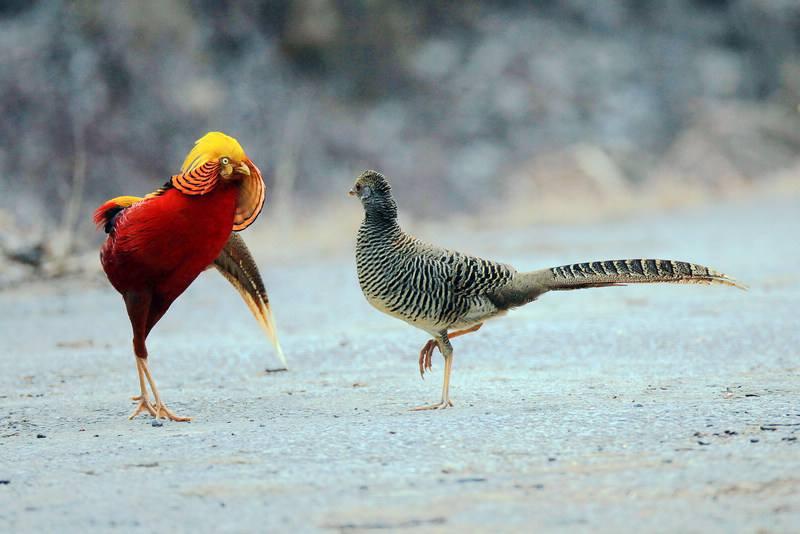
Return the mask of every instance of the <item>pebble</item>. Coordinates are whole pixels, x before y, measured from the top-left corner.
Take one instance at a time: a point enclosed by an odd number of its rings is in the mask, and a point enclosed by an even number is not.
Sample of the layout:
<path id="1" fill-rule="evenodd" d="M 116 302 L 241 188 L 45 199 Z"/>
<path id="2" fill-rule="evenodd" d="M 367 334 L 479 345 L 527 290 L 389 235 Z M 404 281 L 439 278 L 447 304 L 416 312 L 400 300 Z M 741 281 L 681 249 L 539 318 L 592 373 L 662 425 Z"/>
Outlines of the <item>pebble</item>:
<path id="1" fill-rule="evenodd" d="M 163 426 L 163 422 L 159 420 L 156 419 L 151 422 L 151 426 L 156 427 L 161 427 Z"/>

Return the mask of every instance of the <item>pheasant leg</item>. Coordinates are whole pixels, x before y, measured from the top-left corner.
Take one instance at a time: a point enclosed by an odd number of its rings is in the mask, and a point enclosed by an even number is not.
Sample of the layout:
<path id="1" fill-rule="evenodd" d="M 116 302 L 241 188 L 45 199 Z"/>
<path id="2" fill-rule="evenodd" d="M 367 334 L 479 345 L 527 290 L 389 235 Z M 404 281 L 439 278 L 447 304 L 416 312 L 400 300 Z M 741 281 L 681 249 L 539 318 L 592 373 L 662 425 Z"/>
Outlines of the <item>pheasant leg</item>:
<path id="1" fill-rule="evenodd" d="M 159 418 L 166 418 L 173 421 L 185 422 L 186 421 L 191 421 L 191 417 L 178 416 L 173 412 L 162 402 L 159 393 L 148 366 L 146 359 L 141 358 L 141 363 L 140 364 L 149 384 L 154 396 L 155 404 L 153 408 L 154 412 L 154 417 Z"/>
<path id="2" fill-rule="evenodd" d="M 426 344 L 421 351 L 419 361 L 421 377 L 424 379 L 424 370 L 432 371 L 432 358 L 433 350 L 436 345 L 436 339 L 431 339 Z M 466 329 L 461 330 L 448 334 L 449 339 L 477 331 L 481 328 L 483 323 L 478 323 L 478 324 Z"/>
<path id="3" fill-rule="evenodd" d="M 461 330 L 454 332 L 448 334 L 448 338 L 450 339 L 473 332 L 477 331 L 482 327 L 483 323 L 479 323 L 475 325 L 466 329 Z"/>
<path id="4" fill-rule="evenodd" d="M 144 379 L 143 370 L 141 364 L 142 359 L 137 357 L 136 360 L 137 370 L 140 386 L 140 395 L 130 398 L 135 401 L 140 401 L 137 407 L 128 418 L 132 419 L 139 415 L 141 412 L 146 411 L 151 415 L 155 417 L 156 413 L 149 401 L 149 398 Z"/>
<path id="5" fill-rule="evenodd" d="M 436 341 L 445 360 L 445 364 L 443 384 L 442 395 L 441 401 L 435 404 L 416 407 L 411 410 L 416 411 L 443 409 L 454 406 L 449 397 L 449 384 L 453 358 L 453 350 L 446 333 L 444 333 L 441 339 Z"/>

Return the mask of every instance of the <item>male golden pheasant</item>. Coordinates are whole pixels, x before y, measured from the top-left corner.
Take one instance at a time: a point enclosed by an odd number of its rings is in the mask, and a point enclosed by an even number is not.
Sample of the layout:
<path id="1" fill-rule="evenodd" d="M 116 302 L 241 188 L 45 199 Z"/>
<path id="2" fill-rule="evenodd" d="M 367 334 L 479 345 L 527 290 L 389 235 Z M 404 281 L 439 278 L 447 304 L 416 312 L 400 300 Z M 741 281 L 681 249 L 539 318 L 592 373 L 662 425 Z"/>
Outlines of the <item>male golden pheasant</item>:
<path id="1" fill-rule="evenodd" d="M 149 333 L 175 300 L 183 293 L 199 274 L 213 264 L 239 291 L 253 314 L 270 337 L 285 367 L 285 361 L 276 336 L 266 293 L 257 268 L 243 240 L 235 233 L 249 226 L 260 213 L 265 199 L 265 186 L 259 169 L 247 156 L 237 140 L 220 132 L 210 132 L 198 140 L 186 157 L 180 172 L 159 189 L 143 198 L 125 196 L 112 199 L 101 205 L 94 213 L 94 221 L 109 234 L 100 251 L 101 262 L 111 284 L 122 294 L 133 329 L 133 344 L 141 394 L 132 399 L 139 402 L 130 419 L 145 411 L 157 418 L 186 421 L 191 418 L 176 415 L 163 403 L 148 366 L 146 340 Z M 145 380 L 149 383 L 155 400 L 150 402 Z"/>

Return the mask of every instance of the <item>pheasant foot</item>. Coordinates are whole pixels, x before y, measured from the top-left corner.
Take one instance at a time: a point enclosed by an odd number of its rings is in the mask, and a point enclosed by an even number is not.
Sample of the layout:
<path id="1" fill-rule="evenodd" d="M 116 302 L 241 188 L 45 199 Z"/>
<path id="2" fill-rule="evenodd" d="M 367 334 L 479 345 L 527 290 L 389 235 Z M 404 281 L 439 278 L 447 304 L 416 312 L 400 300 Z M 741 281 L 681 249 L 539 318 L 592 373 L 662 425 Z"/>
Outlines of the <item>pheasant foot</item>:
<path id="1" fill-rule="evenodd" d="M 410 411 L 419 411 L 432 410 L 445 409 L 449 407 L 453 407 L 453 403 L 449 400 L 443 400 L 438 403 L 429 405 L 425 405 L 417 407 L 410 409 Z"/>
<path id="2" fill-rule="evenodd" d="M 167 407 L 162 401 L 157 387 L 148 366 L 146 358 L 137 358 L 137 364 L 141 372 L 140 379 L 143 383 L 144 377 L 149 384 L 155 400 L 152 414 L 156 419 L 165 418 L 174 421 L 182 422 L 191 421 L 191 417 L 178 416 Z M 143 388 L 142 395 L 146 397 L 146 392 Z"/>
<path id="3" fill-rule="evenodd" d="M 146 396 L 140 396 L 132 397 L 132 400 L 138 400 L 139 403 L 136 409 L 129 415 L 128 419 L 131 420 L 136 417 L 141 413 L 145 411 L 148 412 L 151 416 L 155 417 L 156 412 Z"/>
<path id="4" fill-rule="evenodd" d="M 154 408 L 154 416 L 157 419 L 168 419 L 173 421 L 182 422 L 186 422 L 191 421 L 191 417 L 179 416 L 173 412 L 164 404 L 162 402 L 158 402 Z"/>
<path id="5" fill-rule="evenodd" d="M 425 379 L 424 378 L 424 374 L 426 370 L 432 370 L 432 356 L 434 349 L 436 346 L 436 340 L 431 339 L 424 345 L 420 352 L 419 359 L 419 366 L 421 378 Z"/>

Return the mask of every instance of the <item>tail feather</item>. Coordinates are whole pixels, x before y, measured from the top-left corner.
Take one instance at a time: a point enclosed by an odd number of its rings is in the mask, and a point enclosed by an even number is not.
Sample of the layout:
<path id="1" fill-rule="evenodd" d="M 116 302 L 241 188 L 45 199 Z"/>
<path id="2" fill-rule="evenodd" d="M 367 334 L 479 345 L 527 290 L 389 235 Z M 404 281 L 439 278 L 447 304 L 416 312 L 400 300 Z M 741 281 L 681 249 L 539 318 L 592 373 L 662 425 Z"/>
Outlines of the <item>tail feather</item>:
<path id="1" fill-rule="evenodd" d="M 234 287 L 240 294 L 256 320 L 268 336 L 284 369 L 288 368 L 286 359 L 280 344 L 275 327 L 275 322 L 270 307 L 266 289 L 256 264 L 243 239 L 236 233 L 232 233 L 220 254 L 214 262 L 214 266 Z"/>
<path id="2" fill-rule="evenodd" d="M 162 195 L 165 191 L 172 187 L 169 181 L 165 185 L 150 193 L 144 197 L 130 196 L 122 196 L 116 197 L 107 201 L 98 207 L 93 213 L 93 220 L 98 228 L 103 227 L 106 233 L 110 233 L 114 227 L 116 216 L 124 210 L 144 200 Z"/>
<path id="3" fill-rule="evenodd" d="M 621 260 L 595 261 L 561 266 L 530 273 L 546 291 L 552 291 L 621 285 L 636 283 L 663 283 L 716 284 L 748 289 L 745 285 L 726 275 L 704 266 L 681 261 L 656 259 L 625 259 Z"/>
<path id="4" fill-rule="evenodd" d="M 110 233 L 113 228 L 115 217 L 123 210 L 142 200 L 142 197 L 128 196 L 120 196 L 109 200 L 104 203 L 95 210 L 93 214 L 93 221 L 98 228 L 103 227 L 106 233 Z"/>

